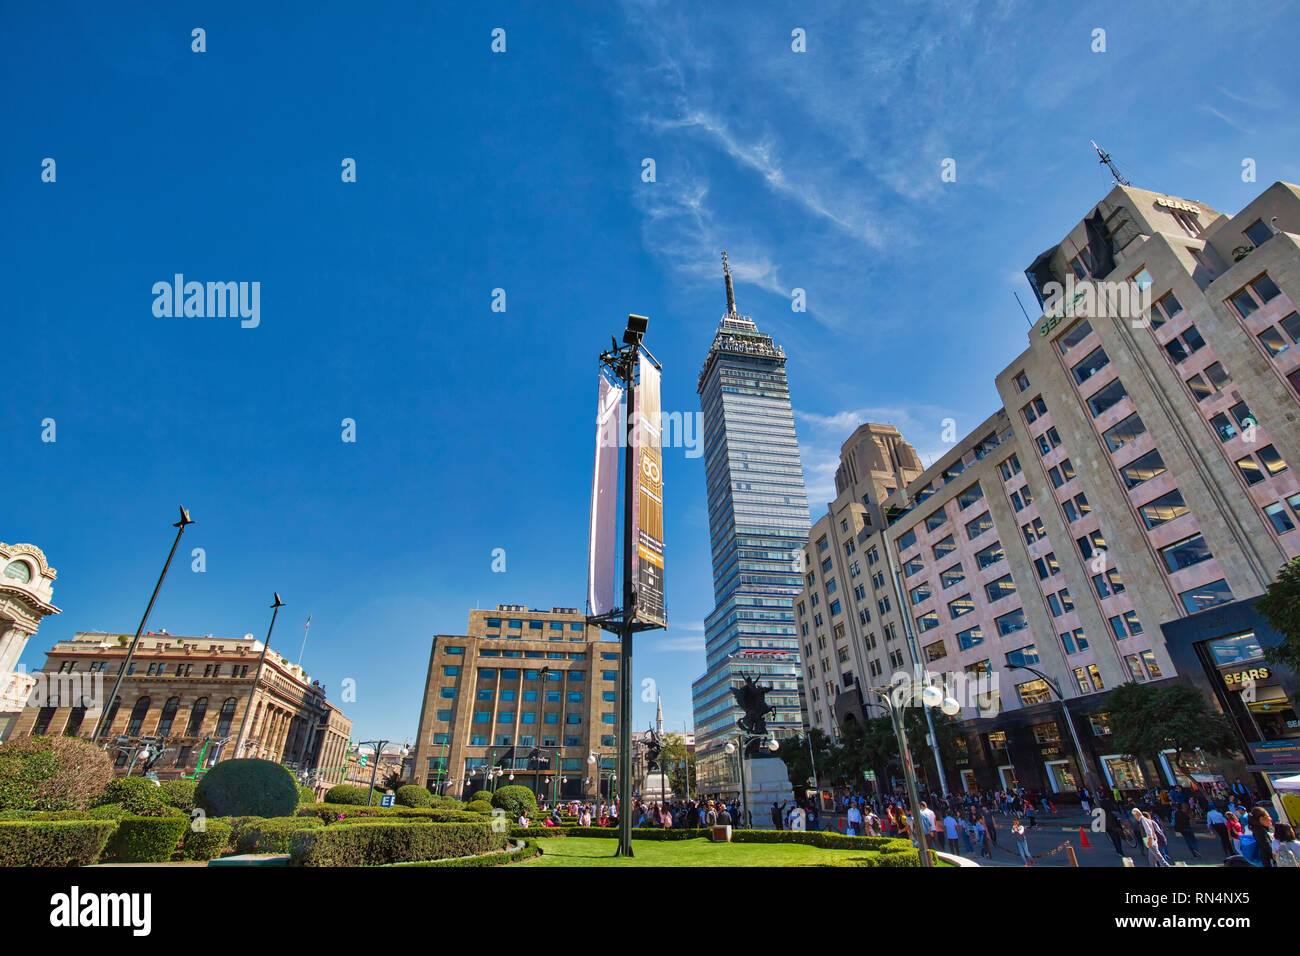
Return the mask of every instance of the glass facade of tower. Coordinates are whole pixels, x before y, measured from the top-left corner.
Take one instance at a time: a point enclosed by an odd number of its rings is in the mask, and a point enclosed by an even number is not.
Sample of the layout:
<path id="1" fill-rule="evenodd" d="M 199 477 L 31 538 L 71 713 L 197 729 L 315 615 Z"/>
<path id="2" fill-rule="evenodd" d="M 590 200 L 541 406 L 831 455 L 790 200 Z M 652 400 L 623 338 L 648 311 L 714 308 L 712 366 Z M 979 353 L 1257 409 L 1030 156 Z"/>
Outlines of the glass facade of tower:
<path id="1" fill-rule="evenodd" d="M 766 699 L 776 712 L 767 716 L 768 729 L 779 737 L 799 733 L 802 727 L 801 670 L 793 604 L 803 582 L 796 563 L 810 531 L 809 511 L 786 374 L 784 352 L 747 317 L 731 312 L 720 324 L 698 382 L 704 421 L 704 445 L 715 598 L 715 607 L 705 622 L 707 669 L 693 684 L 693 710 L 701 793 L 735 791 L 736 761 L 722 750 L 727 737 L 737 732 L 736 721 L 741 714 L 730 691 L 748 674 L 773 689 Z"/>

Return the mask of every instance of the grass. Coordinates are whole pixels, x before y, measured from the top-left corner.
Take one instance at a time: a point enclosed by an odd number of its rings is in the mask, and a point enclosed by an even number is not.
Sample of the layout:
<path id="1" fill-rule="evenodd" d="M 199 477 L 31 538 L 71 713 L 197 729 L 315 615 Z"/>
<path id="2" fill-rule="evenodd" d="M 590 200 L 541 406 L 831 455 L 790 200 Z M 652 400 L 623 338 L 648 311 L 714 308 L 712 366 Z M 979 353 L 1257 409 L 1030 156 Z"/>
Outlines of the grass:
<path id="1" fill-rule="evenodd" d="M 616 858 L 612 855 L 618 843 L 612 839 L 567 837 L 539 840 L 544 855 L 510 866 L 591 867 L 738 867 L 813 866 L 838 860 L 860 859 L 875 854 L 862 850 L 825 849 L 797 844 L 753 844 L 713 843 L 704 838 L 678 841 L 651 841 L 633 840 L 633 858 Z"/>

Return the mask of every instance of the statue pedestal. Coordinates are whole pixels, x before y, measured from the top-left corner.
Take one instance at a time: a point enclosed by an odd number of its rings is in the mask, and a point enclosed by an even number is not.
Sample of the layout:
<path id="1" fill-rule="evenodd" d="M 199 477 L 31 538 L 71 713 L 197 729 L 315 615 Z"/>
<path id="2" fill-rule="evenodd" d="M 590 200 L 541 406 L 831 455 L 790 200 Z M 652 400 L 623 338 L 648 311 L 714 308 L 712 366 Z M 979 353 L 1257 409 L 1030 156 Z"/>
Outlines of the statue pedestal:
<path id="1" fill-rule="evenodd" d="M 745 759 L 746 809 L 752 816 L 753 829 L 775 829 L 771 817 L 772 802 L 780 803 L 783 814 L 788 803 L 795 799 L 784 761 L 774 756 Z M 737 828 L 747 828 L 741 821 L 737 821 Z"/>
<path id="2" fill-rule="evenodd" d="M 674 795 L 671 786 L 669 778 L 666 774 L 657 771 L 648 774 L 640 789 L 640 797 L 643 804 L 661 803 L 672 799 Z"/>

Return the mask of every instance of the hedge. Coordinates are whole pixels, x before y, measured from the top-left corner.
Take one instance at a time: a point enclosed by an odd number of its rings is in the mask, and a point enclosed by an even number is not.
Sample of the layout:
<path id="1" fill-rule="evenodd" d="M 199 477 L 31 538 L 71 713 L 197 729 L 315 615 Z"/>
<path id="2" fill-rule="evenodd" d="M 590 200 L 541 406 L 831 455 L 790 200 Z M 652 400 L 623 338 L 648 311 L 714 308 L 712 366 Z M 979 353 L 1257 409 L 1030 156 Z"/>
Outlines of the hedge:
<path id="1" fill-rule="evenodd" d="M 316 791 L 310 787 L 304 786 L 299 786 L 298 790 L 299 794 L 299 804 L 315 804 L 317 801 Z"/>
<path id="2" fill-rule="evenodd" d="M 423 787 L 411 784 L 398 788 L 395 794 L 396 803 L 402 806 L 414 808 L 431 808 L 433 804 L 433 799 L 428 790 Z"/>
<path id="3" fill-rule="evenodd" d="M 171 859 L 190 825 L 186 817 L 141 817 L 127 816 L 120 821 L 107 846 L 107 854 L 121 862 L 164 862 Z"/>
<path id="4" fill-rule="evenodd" d="M 269 817 L 287 816 L 293 814 L 299 803 L 298 785 L 290 772 L 282 766 L 270 761 L 252 758 L 238 758 L 219 762 L 201 778 L 195 792 L 195 803 L 206 811 L 209 816 L 258 815 Z"/>
<path id="5" fill-rule="evenodd" d="M 77 821 L 0 821 L 0 867 L 61 867 L 90 865 L 97 861 L 117 825 L 112 821 Z"/>
<path id="6" fill-rule="evenodd" d="M 190 780 L 178 780 L 163 781 L 158 788 L 169 805 L 188 812 L 195 808 L 195 792 L 197 788 L 197 783 Z"/>
<path id="7" fill-rule="evenodd" d="M 526 815 L 531 818 L 536 817 L 538 812 L 538 807 L 536 797 L 532 790 L 525 786 L 513 784 L 498 788 L 492 798 L 491 803 L 494 808 L 505 809 L 507 818 L 512 822 L 517 821 L 521 815 Z"/>
<path id="8" fill-rule="evenodd" d="M 482 789 L 472 793 L 469 798 L 468 802 L 472 802 L 482 800 L 491 803 L 493 795 L 492 791 Z"/>
<path id="9" fill-rule="evenodd" d="M 25 736 L 13 738 L 0 746 L 0 809 L 41 810 L 79 809 L 88 805 L 113 779 L 112 763 L 104 751 L 86 739 L 62 736 Z"/>
<path id="10" fill-rule="evenodd" d="M 909 848 L 907 851 L 894 852 L 884 851 L 874 855 L 861 858 L 832 860 L 815 864 L 824 867 L 875 867 L 898 868 L 919 868 L 921 864 L 919 851 L 911 846 L 909 841 L 902 841 L 907 843 Z M 949 865 L 940 860 L 931 852 L 932 865 L 937 867 Z"/>
<path id="11" fill-rule="evenodd" d="M 360 866 L 444 859 L 451 857 L 480 855 L 505 846 L 505 833 L 494 833 L 488 823 L 453 823 L 437 826 L 411 826 L 405 822 L 361 826 L 344 824 L 297 832 L 290 837 L 291 866 Z"/>
<path id="12" fill-rule="evenodd" d="M 494 808 L 490 802 L 486 800 L 474 799 L 467 806 L 467 810 L 476 813 L 490 815 Z"/>
<path id="13" fill-rule="evenodd" d="M 185 832 L 181 849 L 183 858 L 190 860 L 209 860 L 223 855 L 230 847 L 233 830 L 232 825 L 219 819 L 204 820 L 204 829 L 196 832 L 192 827 Z"/>
<path id="14" fill-rule="evenodd" d="M 373 799 L 369 799 L 370 805 L 378 805 L 380 794 L 365 787 L 346 784 L 340 784 L 331 788 L 326 792 L 323 802 L 327 804 L 368 805 L 368 798 L 373 792 Z"/>
<path id="15" fill-rule="evenodd" d="M 138 794 L 157 795 L 165 805 L 166 801 L 161 792 L 159 784 L 140 776 L 118 777 L 110 782 L 92 803 L 93 807 L 108 804 L 125 804 L 128 797 Z"/>
<path id="16" fill-rule="evenodd" d="M 315 816 L 327 823 L 350 822 L 363 818 L 426 820 L 434 822 L 482 822 L 482 815 L 463 810 L 428 808 L 362 806 L 323 803 L 309 806 L 300 806 L 296 812 L 297 816 Z"/>
<path id="17" fill-rule="evenodd" d="M 732 843 L 760 843 L 764 844 L 793 843 L 828 849 L 853 849 L 877 852 L 884 855 L 917 853 L 909 839 L 878 837 L 854 837 L 816 831 L 733 830 Z M 538 826 L 524 827 L 514 826 L 509 829 L 510 836 L 517 838 L 551 838 L 572 836 L 581 837 L 617 838 L 617 827 L 564 827 L 550 828 Z M 674 841 L 707 838 L 711 832 L 706 829 L 633 828 L 632 833 L 634 839 L 643 840 Z"/>
<path id="18" fill-rule="evenodd" d="M 311 817 L 296 817 L 269 818 L 258 820 L 251 820 L 241 827 L 235 844 L 237 853 L 289 853 L 289 842 L 292 834 L 308 829 L 320 828 L 323 824 L 319 819 Z"/>
<path id="19" fill-rule="evenodd" d="M 402 864 L 393 864 L 397 866 L 426 867 L 489 867 L 509 864 L 532 858 L 542 854 L 541 846 L 534 840 L 527 840 L 518 847 L 501 852 L 463 858 Z"/>

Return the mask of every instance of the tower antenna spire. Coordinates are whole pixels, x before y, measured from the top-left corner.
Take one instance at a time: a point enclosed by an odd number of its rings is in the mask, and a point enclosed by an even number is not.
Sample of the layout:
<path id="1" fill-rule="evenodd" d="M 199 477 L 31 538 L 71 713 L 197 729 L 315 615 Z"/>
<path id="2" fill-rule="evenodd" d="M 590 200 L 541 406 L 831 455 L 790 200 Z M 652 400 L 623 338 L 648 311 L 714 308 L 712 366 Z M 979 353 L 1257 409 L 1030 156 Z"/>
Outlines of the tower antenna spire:
<path id="1" fill-rule="evenodd" d="M 732 277 L 730 272 L 727 254 L 725 250 L 722 253 L 722 259 L 724 270 L 724 276 L 727 300 L 728 315 L 737 315 L 735 303 L 733 284 Z"/>
<path id="2" fill-rule="evenodd" d="M 1093 140 L 1091 144 L 1100 158 L 1100 163 L 1106 165 L 1114 177 L 1117 184 L 1125 186 L 1131 186 L 1131 184 L 1120 172 L 1116 167 L 1109 155 Z"/>

